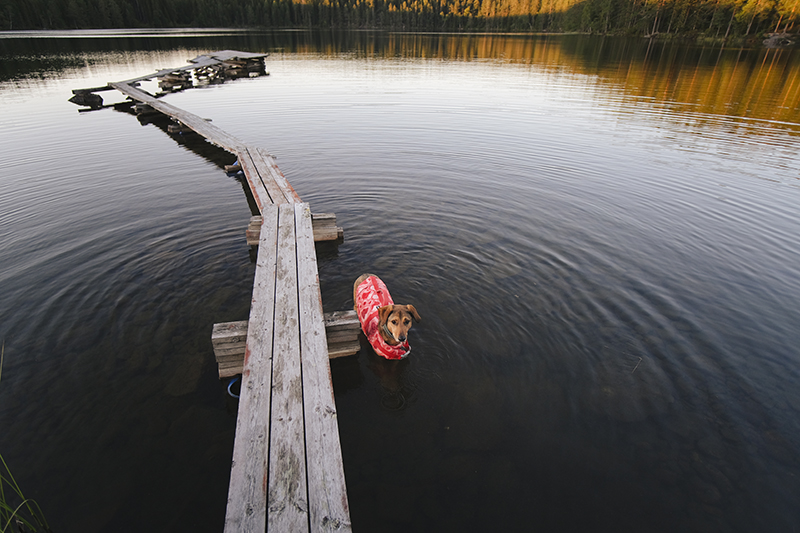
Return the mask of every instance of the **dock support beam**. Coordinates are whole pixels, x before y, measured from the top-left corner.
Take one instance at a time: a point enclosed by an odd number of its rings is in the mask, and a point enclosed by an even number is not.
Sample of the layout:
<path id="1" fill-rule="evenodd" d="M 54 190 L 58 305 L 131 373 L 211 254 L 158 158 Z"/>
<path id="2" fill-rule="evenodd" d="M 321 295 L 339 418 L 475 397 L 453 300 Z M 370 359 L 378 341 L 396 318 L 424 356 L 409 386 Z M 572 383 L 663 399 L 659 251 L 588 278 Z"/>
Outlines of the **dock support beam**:
<path id="1" fill-rule="evenodd" d="M 312 221 L 314 240 L 315 242 L 330 241 L 343 241 L 343 228 L 336 226 L 336 215 L 331 213 L 322 213 L 320 214 L 312 214 Z M 250 220 L 245 234 L 248 246 L 258 246 L 262 222 L 262 216 L 253 216 Z"/>
<path id="2" fill-rule="evenodd" d="M 212 332 L 212 343 L 218 367 L 220 379 L 235 376 L 242 373 L 248 329 L 248 320 L 214 324 Z M 325 313 L 324 317 L 329 359 L 353 355 L 360 350 L 359 332 L 361 331 L 360 323 L 354 310 Z"/>

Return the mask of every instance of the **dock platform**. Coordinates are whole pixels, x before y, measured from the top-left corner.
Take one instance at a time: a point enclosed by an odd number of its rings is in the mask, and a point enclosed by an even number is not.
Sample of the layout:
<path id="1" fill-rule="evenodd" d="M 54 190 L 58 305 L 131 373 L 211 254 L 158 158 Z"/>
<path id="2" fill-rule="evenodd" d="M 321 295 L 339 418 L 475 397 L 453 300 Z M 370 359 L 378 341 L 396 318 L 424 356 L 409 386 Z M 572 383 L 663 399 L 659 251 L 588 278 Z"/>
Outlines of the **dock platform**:
<path id="1" fill-rule="evenodd" d="M 225 66 L 246 71 L 266 56 L 228 50 L 200 56 L 185 66 L 95 88 L 72 91 L 84 102 L 96 102 L 92 94 L 114 88 L 139 105 L 169 116 L 182 128 L 187 128 L 237 156 L 260 214 L 255 278 L 249 320 L 247 324 L 241 387 L 224 532 L 302 531 L 352 531 L 338 429 L 315 250 L 315 230 L 309 205 L 303 202 L 266 151 L 243 142 L 200 117 L 180 109 L 138 88 L 140 80 L 169 77 L 173 80 L 188 80 L 195 69 L 214 70 Z"/>

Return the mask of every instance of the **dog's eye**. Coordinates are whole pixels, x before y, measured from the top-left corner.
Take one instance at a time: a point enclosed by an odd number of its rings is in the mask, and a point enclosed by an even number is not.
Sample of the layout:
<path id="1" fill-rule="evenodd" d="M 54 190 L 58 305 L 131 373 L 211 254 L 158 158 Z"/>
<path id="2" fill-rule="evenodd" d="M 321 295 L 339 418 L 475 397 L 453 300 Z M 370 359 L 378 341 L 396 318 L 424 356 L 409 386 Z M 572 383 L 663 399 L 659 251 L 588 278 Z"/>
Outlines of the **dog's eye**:
<path id="1" fill-rule="evenodd" d="M 410 320 L 405 320 L 404 323 L 404 325 L 408 325 L 410 322 Z"/>
<path id="2" fill-rule="evenodd" d="M 392 324 L 395 325 L 397 325 L 397 320 L 392 320 Z"/>

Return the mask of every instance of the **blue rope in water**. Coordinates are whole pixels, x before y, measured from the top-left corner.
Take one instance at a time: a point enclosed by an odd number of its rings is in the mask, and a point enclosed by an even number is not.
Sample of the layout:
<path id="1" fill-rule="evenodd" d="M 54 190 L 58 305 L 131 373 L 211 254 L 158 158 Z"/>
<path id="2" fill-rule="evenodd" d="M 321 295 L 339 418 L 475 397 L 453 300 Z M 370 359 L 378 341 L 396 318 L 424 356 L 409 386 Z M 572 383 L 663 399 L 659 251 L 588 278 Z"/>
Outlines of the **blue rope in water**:
<path id="1" fill-rule="evenodd" d="M 240 380 L 241 376 L 237 376 L 229 382 L 227 389 L 229 395 L 234 398 L 239 398 L 239 395 L 234 394 L 231 389 L 231 388 L 235 382 L 236 383 L 239 379 Z"/>

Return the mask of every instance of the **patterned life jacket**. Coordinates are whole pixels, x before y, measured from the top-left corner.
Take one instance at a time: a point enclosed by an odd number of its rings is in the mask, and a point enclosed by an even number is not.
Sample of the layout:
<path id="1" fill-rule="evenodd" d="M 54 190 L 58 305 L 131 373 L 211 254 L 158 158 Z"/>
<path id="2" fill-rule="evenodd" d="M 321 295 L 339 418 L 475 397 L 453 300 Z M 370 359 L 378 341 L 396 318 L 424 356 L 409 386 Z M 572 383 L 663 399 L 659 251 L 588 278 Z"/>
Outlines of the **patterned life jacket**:
<path id="1" fill-rule="evenodd" d="M 384 306 L 395 304 L 385 284 L 375 276 L 371 276 L 358 285 L 356 292 L 356 303 L 357 313 L 363 331 L 376 353 L 388 359 L 404 359 L 411 351 L 407 341 L 397 345 L 388 345 L 379 332 L 379 314 L 378 309 Z"/>

